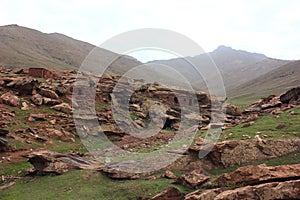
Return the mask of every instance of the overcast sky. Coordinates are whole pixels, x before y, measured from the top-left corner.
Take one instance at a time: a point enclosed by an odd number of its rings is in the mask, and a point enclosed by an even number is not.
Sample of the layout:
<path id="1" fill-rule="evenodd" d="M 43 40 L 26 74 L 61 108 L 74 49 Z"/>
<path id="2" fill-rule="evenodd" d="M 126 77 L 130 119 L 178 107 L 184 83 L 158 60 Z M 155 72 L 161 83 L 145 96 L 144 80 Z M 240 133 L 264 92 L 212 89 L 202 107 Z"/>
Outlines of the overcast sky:
<path id="1" fill-rule="evenodd" d="M 183 34 L 196 42 L 206 51 L 212 51 L 220 45 L 230 46 L 236 49 L 241 49 L 253 52 L 263 53 L 271 57 L 285 59 L 300 59 L 300 16 L 299 11 L 300 5 L 300 1 L 294 0 L 246 0 L 232 1 L 234 0 L 218 1 L 208 0 L 204 1 L 196 0 L 152 0 L 148 1 L 138 0 L 109 0 L 105 1 L 73 0 L 29 0 L 25 1 L 19 0 L 1 0 L 0 25 L 15 24 L 32 28 L 48 33 L 57 32 L 97 45 L 117 34 L 139 28 L 160 28 L 169 29 Z M 159 59 L 161 54 L 157 54 L 154 59 Z"/>

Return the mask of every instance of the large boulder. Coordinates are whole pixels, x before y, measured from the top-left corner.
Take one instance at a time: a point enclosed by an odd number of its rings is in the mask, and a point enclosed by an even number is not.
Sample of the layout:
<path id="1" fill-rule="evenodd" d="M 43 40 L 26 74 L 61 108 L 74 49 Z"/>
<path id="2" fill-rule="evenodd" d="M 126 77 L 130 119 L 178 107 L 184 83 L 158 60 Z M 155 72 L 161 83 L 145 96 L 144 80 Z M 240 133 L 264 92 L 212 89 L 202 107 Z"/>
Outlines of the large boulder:
<path id="1" fill-rule="evenodd" d="M 214 198 L 214 200 L 234 200 L 238 199 L 261 200 L 261 199 L 266 200 L 273 200 L 300 199 L 300 180 L 291 180 L 293 181 L 279 182 L 274 182 L 253 186 L 248 186 L 232 190 L 228 190 L 221 193 Z"/>
<path id="2" fill-rule="evenodd" d="M 70 170 L 71 169 L 96 169 L 100 166 L 96 165 L 95 165 L 79 156 L 68 154 L 59 153 L 47 150 L 39 150 L 35 151 L 28 154 L 23 156 L 28 158 L 30 163 L 34 166 L 35 172 L 40 175 L 45 174 L 58 174 L 56 175 L 62 174 Z"/>
<path id="3" fill-rule="evenodd" d="M 209 174 L 207 174 L 204 170 L 200 168 L 201 169 L 194 170 L 187 174 L 181 175 L 175 182 L 187 187 L 191 187 L 193 188 L 200 185 L 210 178 Z"/>
<path id="4" fill-rule="evenodd" d="M 14 78 L 10 78 L 9 82 L 6 86 L 18 90 L 19 93 L 24 94 L 31 94 L 34 89 L 38 86 L 38 81 L 27 77 L 18 77 Z"/>
<path id="5" fill-rule="evenodd" d="M 31 101 L 36 105 L 39 106 L 43 104 L 43 98 L 40 94 L 36 94 L 31 97 Z"/>
<path id="6" fill-rule="evenodd" d="M 242 111 L 240 107 L 236 105 L 231 104 L 227 104 L 226 107 L 226 114 L 236 116 L 240 116 L 242 113 Z"/>
<path id="7" fill-rule="evenodd" d="M 40 92 L 39 92 L 42 96 L 47 97 L 53 99 L 57 99 L 60 97 L 55 93 L 57 92 L 47 89 L 42 89 L 44 88 L 40 89 Z"/>
<path id="8" fill-rule="evenodd" d="M 299 102 L 300 98 L 300 87 L 296 87 L 298 88 L 294 88 L 288 91 L 280 96 L 280 101 L 283 103 L 292 103 Z"/>
<path id="9" fill-rule="evenodd" d="M 274 167 L 265 165 L 266 164 L 261 164 L 261 165 L 241 167 L 234 171 L 235 172 L 227 173 L 223 174 L 211 181 L 211 185 L 215 187 L 223 187 L 225 186 L 232 187 L 248 185 L 255 185 L 266 182 L 270 182 L 278 180 L 288 180 L 300 178 L 300 164 L 289 165 L 277 166 Z"/>
<path id="10" fill-rule="evenodd" d="M 158 194 L 151 198 L 151 200 L 182 200 L 183 198 L 183 194 L 179 191 L 180 190 L 174 187 L 168 187 L 167 189 Z"/>
<path id="11" fill-rule="evenodd" d="M 235 140 L 220 142 L 214 145 L 211 150 L 211 146 L 207 145 L 207 146 L 200 143 L 194 145 L 189 148 L 189 151 L 194 152 L 198 155 L 200 153 L 207 153 L 207 156 L 203 159 L 211 163 L 211 167 L 208 166 L 208 168 L 221 168 L 239 165 L 253 161 L 262 160 L 278 157 L 294 152 L 300 151 L 300 138 L 294 138 L 292 139 L 270 139 L 261 141 L 255 140 Z M 199 160 L 198 156 L 196 161 L 200 161 Z"/>
<path id="12" fill-rule="evenodd" d="M 71 114 L 72 110 L 72 106 L 71 108 L 70 104 L 66 103 L 63 103 L 50 107 L 55 110 L 60 111 L 67 114 Z"/>
<path id="13" fill-rule="evenodd" d="M 19 105 L 20 101 L 19 97 L 18 97 L 15 95 L 9 92 L 8 92 L 4 94 L 3 94 L 0 98 L 3 103 L 8 105 L 13 106 L 15 107 Z"/>

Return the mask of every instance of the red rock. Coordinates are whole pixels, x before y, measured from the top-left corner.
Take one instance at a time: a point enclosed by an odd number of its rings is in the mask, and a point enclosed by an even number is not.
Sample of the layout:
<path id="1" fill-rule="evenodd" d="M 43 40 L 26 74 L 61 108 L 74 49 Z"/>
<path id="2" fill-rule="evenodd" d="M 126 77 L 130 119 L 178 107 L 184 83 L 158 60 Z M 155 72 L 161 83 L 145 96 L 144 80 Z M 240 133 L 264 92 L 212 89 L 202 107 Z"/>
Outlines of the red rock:
<path id="1" fill-rule="evenodd" d="M 231 104 L 227 104 L 226 107 L 226 114 L 236 116 L 240 116 L 242 113 L 242 111 L 240 107 L 236 105 Z"/>
<path id="2" fill-rule="evenodd" d="M 165 177 L 169 179 L 176 179 L 177 178 L 174 174 L 174 173 L 169 170 L 168 169 L 165 173 Z"/>
<path id="3" fill-rule="evenodd" d="M 70 114 L 72 111 L 72 107 L 67 103 L 62 103 L 51 107 L 52 109 L 63 112 L 67 114 Z"/>
<path id="4" fill-rule="evenodd" d="M 253 200 L 275 200 L 300 199 L 300 180 L 291 180 L 293 181 L 279 182 L 274 182 L 262 184 L 254 186 L 248 186 L 232 190 L 228 190 L 221 193 L 214 198 L 214 200 L 234 200 L 238 199 Z"/>
<path id="5" fill-rule="evenodd" d="M 54 91 L 47 89 L 40 89 L 40 94 L 45 97 L 47 97 L 53 99 L 58 99 L 59 97 Z"/>
<path id="6" fill-rule="evenodd" d="M 235 172 L 227 173 L 223 174 L 211 181 L 211 185 L 215 187 L 223 187 L 227 186 L 232 187 L 244 185 L 248 185 L 259 184 L 268 181 L 268 182 L 278 180 L 289 180 L 295 178 L 300 178 L 300 164 L 288 165 L 279 166 L 271 167 L 273 166 L 268 167 L 266 164 L 261 164 L 261 165 L 241 167 L 234 171 Z"/>
<path id="7" fill-rule="evenodd" d="M 194 170 L 191 172 L 187 174 L 182 175 L 174 182 L 177 183 L 178 183 L 184 186 L 191 187 L 195 187 L 200 185 L 210 178 L 210 177 L 204 170 L 200 168 L 201 169 Z"/>
<path id="8" fill-rule="evenodd" d="M 0 97 L 0 98 L 2 102 L 8 105 L 13 106 L 15 107 L 19 105 L 20 101 L 19 97 L 18 97 L 15 95 L 9 92 L 8 92 L 4 94 Z"/>
<path id="9" fill-rule="evenodd" d="M 177 188 L 173 187 L 168 187 L 167 189 L 158 194 L 151 198 L 151 200 L 181 200 L 183 199 L 183 195 Z"/>
<path id="10" fill-rule="evenodd" d="M 229 189 L 230 188 L 215 188 L 217 189 L 205 190 L 197 190 L 193 192 L 186 195 L 184 199 L 187 200 L 213 200 L 216 196 L 225 191 Z"/>
<path id="11" fill-rule="evenodd" d="M 36 94 L 31 97 L 31 101 L 36 105 L 39 106 L 43 104 L 43 97 L 41 95 L 37 94 Z"/>

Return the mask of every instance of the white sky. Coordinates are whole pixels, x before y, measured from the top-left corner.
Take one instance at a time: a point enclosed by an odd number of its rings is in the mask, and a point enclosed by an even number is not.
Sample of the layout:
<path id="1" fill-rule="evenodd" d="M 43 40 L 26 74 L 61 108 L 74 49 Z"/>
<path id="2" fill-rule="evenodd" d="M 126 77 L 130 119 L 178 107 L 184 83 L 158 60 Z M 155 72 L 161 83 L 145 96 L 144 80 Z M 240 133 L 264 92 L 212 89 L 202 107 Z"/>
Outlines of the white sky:
<path id="1" fill-rule="evenodd" d="M 196 0 L 154 0 L 148 1 L 144 0 L 110 0 L 102 1 L 96 0 L 92 1 L 72 0 L 29 0 L 25 1 L 19 0 L 1 0 L 0 21 L 0 25 L 15 24 L 32 28 L 48 33 L 57 32 L 97 45 L 117 34 L 139 28 L 160 28 L 169 29 L 181 33 L 195 41 L 206 51 L 212 51 L 220 45 L 230 46 L 236 49 L 241 49 L 253 52 L 263 53 L 271 57 L 285 59 L 300 59 L 300 16 L 299 11 L 300 5 L 300 1 L 294 0 L 242 0 L 238 1 L 230 0 L 223 1 L 209 0 L 204 1 Z M 169 57 L 165 54 L 156 54 L 150 59 L 157 59 Z M 150 58 L 140 57 L 144 61 Z"/>

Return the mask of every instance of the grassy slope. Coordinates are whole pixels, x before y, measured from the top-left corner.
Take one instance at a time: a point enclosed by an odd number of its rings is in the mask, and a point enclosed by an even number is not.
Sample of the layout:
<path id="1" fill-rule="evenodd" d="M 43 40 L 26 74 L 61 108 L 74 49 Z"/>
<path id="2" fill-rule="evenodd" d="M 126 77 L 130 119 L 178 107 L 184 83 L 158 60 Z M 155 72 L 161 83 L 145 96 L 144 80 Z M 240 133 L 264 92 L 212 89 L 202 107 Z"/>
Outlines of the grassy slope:
<path id="1" fill-rule="evenodd" d="M 2 191 L 0 195 L 0 199 L 32 199 L 32 191 L 34 191 L 35 199 L 100 199 L 104 200 L 117 199 L 136 199 L 150 197 L 158 193 L 167 187 L 173 185 L 186 193 L 192 190 L 178 185 L 172 184 L 172 180 L 161 178 L 153 180 L 123 180 L 121 181 L 113 180 L 97 172 L 79 170 L 69 172 L 60 176 L 47 176 L 31 178 L 25 178 L 18 180 L 16 185 L 11 189 Z M 257 131 L 261 131 L 261 135 L 265 134 L 271 137 L 300 137 L 300 109 L 293 108 L 296 114 L 290 116 L 288 110 L 280 115 L 278 119 L 271 115 L 261 117 L 251 127 L 242 128 L 239 126 L 228 129 L 219 140 L 224 140 L 224 137 L 229 137 L 226 139 L 246 139 L 241 135 L 248 134 L 253 139 Z M 258 164 L 265 163 L 271 166 L 300 163 L 300 153 L 293 153 L 285 156 L 264 161 L 260 161 L 249 163 L 242 165 Z M 1 175 L 12 174 L 19 175 L 24 173 L 27 169 L 31 167 L 24 159 L 18 162 L 11 164 L 0 164 Z M 212 170 L 208 171 L 213 177 L 224 173 L 233 171 L 241 166 L 236 166 L 225 169 Z M 53 147 L 54 150 L 65 151 L 74 147 L 58 142 L 57 146 Z M 275 127 L 283 122 L 290 125 L 283 129 L 276 129 Z M 228 135 L 229 131 L 234 134 L 230 137 Z M 177 175 L 183 173 L 177 171 Z M 81 148 L 76 150 L 82 151 Z"/>
<path id="2" fill-rule="evenodd" d="M 28 179 L 19 180 L 17 185 L 10 190 L 8 190 L 0 194 L 0 199 L 32 199 L 34 194 L 34 199 L 116 199 L 120 200 L 131 199 L 136 199 L 147 196 L 152 196 L 159 192 L 164 188 L 171 184 L 171 180 L 167 179 L 145 180 L 133 180 L 135 181 L 126 180 L 120 181 L 112 180 L 97 172 L 79 170 L 75 171 L 71 171 L 61 176 L 45 176 L 32 179 L 28 178 Z"/>
<path id="3" fill-rule="evenodd" d="M 238 86 L 233 90 L 229 91 L 229 95 L 234 101 L 238 101 L 242 100 L 247 102 L 251 102 L 251 100 L 272 94 L 279 94 L 292 88 L 300 85 L 299 76 L 300 78 L 300 61 L 295 61 L 287 64 L 271 71 L 257 78 Z"/>
<path id="4" fill-rule="evenodd" d="M 230 140 L 241 139 L 248 139 L 242 135 L 247 135 L 254 139 L 255 135 L 259 134 L 260 135 L 266 135 L 269 137 L 283 137 L 285 138 L 300 137 L 300 108 L 293 108 L 281 114 L 277 115 L 268 115 L 260 117 L 254 124 L 248 127 L 242 128 L 243 124 L 238 125 L 235 127 L 231 127 L 227 129 L 221 136 L 221 141 L 226 139 Z M 289 112 L 293 110 L 295 111 L 295 115 L 290 115 Z M 287 125 L 283 128 L 278 128 L 277 125 Z"/>
<path id="5" fill-rule="evenodd" d="M 95 49 L 94 45 L 81 41 L 72 38 L 61 34 L 55 33 L 48 34 L 32 29 L 15 25 L 8 25 L 6 26 L 0 26 L 0 65 L 11 67 L 20 67 L 24 68 L 35 67 L 44 67 L 59 70 L 71 70 L 78 69 L 91 50 Z M 141 64 L 139 61 L 129 56 L 124 56 L 116 60 L 116 61 L 112 66 L 112 72 L 119 73 L 127 70 L 134 66 Z M 98 59 L 101 55 L 101 60 L 109 60 L 116 59 L 119 55 L 110 51 L 98 47 Z"/>
<path id="6" fill-rule="evenodd" d="M 168 186 L 172 185 L 179 188 L 184 192 L 190 192 L 191 190 L 178 185 L 173 185 L 171 180 L 161 178 L 154 180 L 127 180 L 119 181 L 113 180 L 97 172 L 78 170 L 69 172 L 60 176 L 29 177 L 16 180 L 17 184 L 12 188 L 1 191 L 0 195 L 0 199 L 35 199 L 101 199 L 105 200 L 114 199 L 137 199 L 141 197 L 150 197 L 165 189 Z M 226 130 L 222 135 L 220 140 L 229 139 L 248 139 L 242 136 L 248 134 L 253 140 L 258 131 L 262 135 L 268 135 L 271 137 L 300 137 L 300 110 L 294 107 L 295 115 L 289 115 L 289 111 L 280 114 L 278 119 L 272 115 L 260 117 L 252 126 L 244 128 L 240 125 Z M 24 174 L 31 166 L 25 159 L 15 161 L 0 163 L 0 175 L 15 175 L 20 176 Z M 46 148 L 61 152 L 67 152 L 71 150 L 76 151 L 86 151 L 77 137 L 75 144 L 53 140 L 53 144 Z M 273 159 L 266 161 L 255 162 L 250 164 L 258 164 L 264 162 L 270 165 L 279 165 L 300 163 L 299 157 L 299 153 Z M 25 122 L 30 113 L 27 111 L 23 111 L 13 108 L 20 122 Z M 240 166 L 231 167 L 231 168 L 208 171 L 214 177 L 220 174 L 233 171 Z M 30 148 L 30 144 L 16 143 L 14 149 Z M 27 128 L 28 124 L 19 123 L 10 128 L 12 132 L 20 127 Z M 33 111 L 35 113 L 45 113 L 54 112 L 45 107 L 43 110 Z M 288 126 L 282 129 L 276 129 L 277 124 L 287 124 Z M 40 143 L 35 143 L 35 147 L 43 147 Z M 237 101 L 241 105 L 245 105 L 245 101 Z M 0 157 L 7 156 L 8 153 L 3 153 Z M 230 137 L 228 133 L 233 133 Z M 178 172 L 175 174 L 180 174 L 183 172 Z"/>

